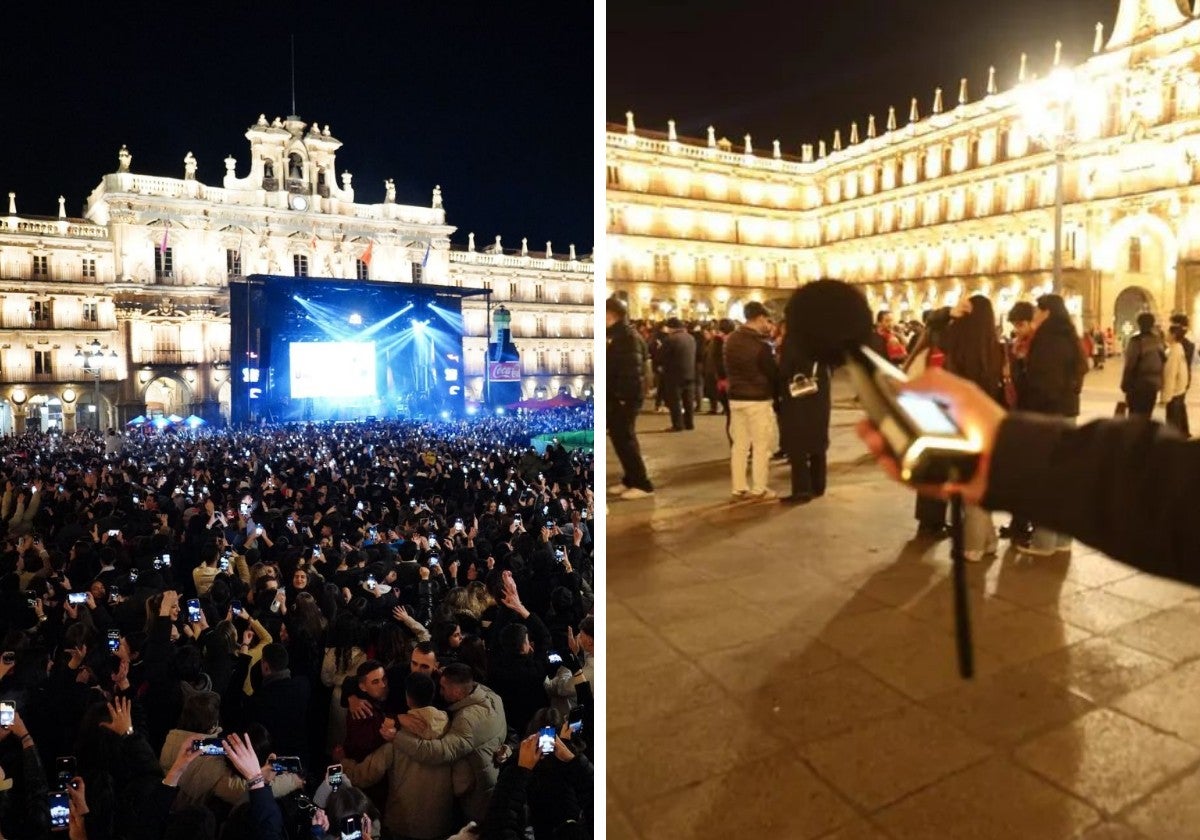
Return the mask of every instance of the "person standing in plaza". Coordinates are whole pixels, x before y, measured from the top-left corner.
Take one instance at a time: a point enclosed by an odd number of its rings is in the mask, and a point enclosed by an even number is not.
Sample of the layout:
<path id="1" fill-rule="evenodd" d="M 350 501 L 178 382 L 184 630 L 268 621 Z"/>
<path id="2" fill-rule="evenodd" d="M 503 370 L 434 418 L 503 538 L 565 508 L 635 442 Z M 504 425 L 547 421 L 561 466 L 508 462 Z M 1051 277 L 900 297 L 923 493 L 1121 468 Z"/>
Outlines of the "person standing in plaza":
<path id="1" fill-rule="evenodd" d="M 1165 353 L 1161 338 L 1154 332 L 1155 320 L 1153 314 L 1144 312 L 1138 315 L 1138 333 L 1130 338 L 1126 346 L 1121 388 L 1126 397 L 1130 416 L 1140 416 L 1149 419 L 1152 415 L 1158 392 L 1162 390 Z"/>
<path id="2" fill-rule="evenodd" d="M 773 404 L 778 390 L 779 374 L 770 340 L 772 324 L 768 311 L 762 303 L 753 300 L 744 307 L 745 322 L 726 339 L 724 357 L 727 374 L 730 415 L 732 495 L 736 498 L 772 499 L 777 495 L 768 486 L 770 460 L 777 432 Z M 752 461 L 750 486 L 746 486 L 747 461 Z"/>
<path id="3" fill-rule="evenodd" d="M 1185 399 L 1188 383 L 1186 355 L 1183 344 L 1184 327 L 1172 324 L 1169 328 L 1167 335 L 1167 355 L 1164 367 L 1161 400 L 1165 408 L 1167 423 L 1178 431 L 1185 437 L 1189 437 Z"/>
<path id="4" fill-rule="evenodd" d="M 673 317 L 666 322 L 667 331 L 659 350 L 658 362 L 661 369 L 661 387 L 664 393 L 664 400 L 670 413 L 672 424 L 666 431 L 679 432 L 694 429 L 694 411 L 696 368 L 696 343 L 680 319 Z"/>
<path id="5" fill-rule="evenodd" d="M 951 321 L 944 338 L 945 362 L 946 369 L 976 384 L 999 403 L 1003 404 L 1004 351 L 996 335 L 996 319 L 989 299 L 981 294 L 959 301 L 951 313 Z M 990 512 L 969 503 L 963 507 L 963 533 L 964 555 L 968 561 L 977 562 L 996 552 L 997 538 Z"/>
<path id="6" fill-rule="evenodd" d="M 1037 299 L 1033 322 L 1034 332 L 1030 342 L 1025 371 L 1025 391 L 1022 408 L 1027 411 L 1056 416 L 1074 422 L 1080 413 L 1080 396 L 1088 365 L 1077 333 L 1061 295 L 1047 294 Z M 1070 552 L 1072 537 L 1051 530 L 1035 522 L 1029 545 L 1019 547 L 1022 553 L 1037 556 L 1049 556 L 1057 552 Z"/>
<path id="7" fill-rule="evenodd" d="M 646 344 L 628 322 L 625 304 L 613 296 L 606 300 L 607 425 L 608 433 L 624 472 L 621 482 L 608 489 L 610 494 L 626 500 L 644 498 L 652 494 L 654 489 L 647 474 L 636 435 L 635 426 L 644 396 L 644 384 L 643 379 L 647 356 Z"/>
<path id="8" fill-rule="evenodd" d="M 876 314 L 876 328 L 871 341 L 871 348 L 897 366 L 903 364 L 907 355 L 905 345 L 897 336 L 894 326 L 894 317 L 890 311 L 882 310 Z"/>
<path id="9" fill-rule="evenodd" d="M 780 499 L 783 504 L 804 504 L 825 494 L 827 474 L 827 455 L 831 414 L 831 388 L 829 367 L 806 355 L 796 334 L 800 316 L 789 303 L 788 312 L 789 322 L 784 331 L 780 357 L 781 400 L 779 414 L 780 447 L 786 452 L 791 468 L 791 494 Z"/>
<path id="10" fill-rule="evenodd" d="M 1033 321 L 1036 307 L 1026 301 L 1018 301 L 1009 311 L 1007 319 L 1013 330 L 1011 338 L 1006 346 L 1009 379 L 1011 383 L 1006 400 L 1009 410 L 1025 410 L 1028 398 L 1027 365 L 1030 344 L 1034 332 Z M 1009 525 L 1001 527 L 1000 536 L 1019 546 L 1027 544 L 1031 538 L 1032 524 L 1027 518 L 1013 513 Z M 1103 345 L 1103 335 L 1099 334 L 1098 339 Z"/>
<path id="11" fill-rule="evenodd" d="M 1185 437 L 1190 437 L 1190 428 L 1186 406 L 1186 392 L 1190 390 L 1192 375 L 1192 367 L 1195 355 L 1195 345 L 1188 334 L 1189 320 L 1186 315 L 1178 314 L 1172 316 L 1170 320 L 1172 326 L 1179 326 L 1182 331 L 1181 343 L 1184 355 L 1187 386 L 1185 390 L 1183 403 L 1184 407 L 1178 418 L 1182 424 L 1181 430 Z"/>

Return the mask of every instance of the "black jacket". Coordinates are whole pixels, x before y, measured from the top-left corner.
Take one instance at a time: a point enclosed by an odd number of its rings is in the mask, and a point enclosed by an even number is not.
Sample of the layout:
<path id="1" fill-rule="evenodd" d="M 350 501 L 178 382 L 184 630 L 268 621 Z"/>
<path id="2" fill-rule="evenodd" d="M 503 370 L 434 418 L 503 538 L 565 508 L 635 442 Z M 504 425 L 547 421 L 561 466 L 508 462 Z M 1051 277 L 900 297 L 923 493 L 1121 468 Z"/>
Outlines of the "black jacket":
<path id="1" fill-rule="evenodd" d="M 793 457 L 827 450 L 829 446 L 829 429 L 831 417 L 830 369 L 825 365 L 815 365 L 814 360 L 803 355 L 799 348 L 799 341 L 784 341 L 780 362 L 781 399 L 779 419 L 780 441 L 781 448 Z M 819 388 L 817 393 L 801 397 L 791 397 L 790 386 L 792 378 L 799 374 L 816 378 Z"/>
<path id="2" fill-rule="evenodd" d="M 1026 515 L 1057 532 L 1067 533 L 1121 561 L 1147 572 L 1195 585 L 1200 584 L 1200 532 L 1192 519 L 1200 489 L 1200 441 L 1186 441 L 1168 428 L 1142 419 L 1095 422 L 1076 428 L 1052 419 L 1019 414 L 1010 415 L 1001 425 L 992 457 L 985 507 Z"/>
<path id="3" fill-rule="evenodd" d="M 272 749 L 277 755 L 287 755 L 300 756 L 306 768 L 314 766 L 309 763 L 308 748 L 307 716 L 311 687 L 307 679 L 292 676 L 288 670 L 265 680 L 252 696 L 246 700 L 245 713 L 247 721 L 261 723 L 270 733 Z"/>
<path id="4" fill-rule="evenodd" d="M 624 320 L 606 328 L 606 357 L 607 365 L 606 382 L 609 399 L 625 402 L 641 403 L 643 396 L 643 376 L 648 355 L 646 345 L 633 327 Z"/>
<path id="5" fill-rule="evenodd" d="M 664 381 L 671 383 L 682 383 L 695 381 L 696 375 L 696 340 L 684 330 L 673 330 L 664 337 L 657 359 L 657 365 L 661 369 Z"/>
<path id="6" fill-rule="evenodd" d="M 1051 317 L 1038 328 L 1031 341 L 1025 368 L 1025 393 L 1021 395 L 1023 408 L 1030 411 L 1064 417 L 1077 417 L 1080 412 L 1080 395 L 1087 366 L 1080 343 L 1069 321 Z"/>
<path id="7" fill-rule="evenodd" d="M 728 381 L 729 400 L 752 401 L 771 401 L 775 399 L 778 389 L 779 372 L 771 346 L 766 337 L 748 326 L 743 325 L 729 335 L 725 342 L 724 352 Z"/>

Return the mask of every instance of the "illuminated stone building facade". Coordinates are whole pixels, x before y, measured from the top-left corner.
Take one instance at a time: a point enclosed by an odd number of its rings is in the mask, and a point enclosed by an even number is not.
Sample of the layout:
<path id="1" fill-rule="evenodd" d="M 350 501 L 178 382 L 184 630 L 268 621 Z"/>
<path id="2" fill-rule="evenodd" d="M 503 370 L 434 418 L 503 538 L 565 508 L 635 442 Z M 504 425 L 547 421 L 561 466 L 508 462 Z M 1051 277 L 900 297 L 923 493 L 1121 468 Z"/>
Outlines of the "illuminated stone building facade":
<path id="1" fill-rule="evenodd" d="M 440 188 L 433 187 L 430 207 L 397 204 L 392 180 L 384 183 L 382 204 L 357 203 L 351 173 L 336 174 L 336 152 L 341 145 L 328 128 L 293 118 L 259 119 L 245 134 L 250 143 L 248 173 L 239 178 L 235 158 L 225 158 L 222 186 L 210 186 L 199 180 L 197 160 L 188 152 L 180 178 L 135 173 L 128 149 L 119 150 L 116 172 L 105 175 L 87 199 L 84 218 L 68 218 L 62 197 L 57 218 L 21 216 L 10 192 L 7 216 L 0 216 L 0 431 L 109 426 L 138 416 L 197 415 L 214 423 L 228 417 L 231 374 L 228 280 L 252 274 L 306 275 L 491 288 L 493 304 L 510 308 L 523 357 L 522 389 L 527 397 L 567 389 L 578 395 L 592 385 L 592 264 L 570 254 L 499 252 L 498 242 L 485 253 L 452 249 Z M 482 398 L 487 326 L 482 298 L 464 305 L 466 390 L 469 399 Z M 105 363 L 85 368 L 79 351 L 88 350 Z"/>
<path id="2" fill-rule="evenodd" d="M 1125 331 L 1139 311 L 1184 312 L 1200 322 L 1200 23 L 1188 0 L 1123 0 L 1110 35 L 1098 23 L 1093 56 L 1070 68 L 1058 58 L 1037 77 L 1023 56 L 1016 84 L 1001 91 L 995 71 L 977 93 L 965 78 L 959 91 L 935 92 L 928 115 L 914 99 L 902 124 L 893 110 L 789 156 L 776 141 L 764 155 L 747 136 L 735 146 L 710 128 L 706 139 L 678 137 L 672 122 L 665 133 L 642 132 L 628 113 L 626 125 L 609 125 L 606 139 L 608 238 L 606 274 L 609 292 L 624 296 L 637 317 L 738 315 L 745 301 L 783 299 L 796 284 L 827 275 L 862 284 L 873 306 L 906 318 L 969 293 L 987 293 L 1002 314 L 1014 302 L 1053 289 L 1056 186 L 1062 187 L 1061 290 L 1080 323 Z"/>

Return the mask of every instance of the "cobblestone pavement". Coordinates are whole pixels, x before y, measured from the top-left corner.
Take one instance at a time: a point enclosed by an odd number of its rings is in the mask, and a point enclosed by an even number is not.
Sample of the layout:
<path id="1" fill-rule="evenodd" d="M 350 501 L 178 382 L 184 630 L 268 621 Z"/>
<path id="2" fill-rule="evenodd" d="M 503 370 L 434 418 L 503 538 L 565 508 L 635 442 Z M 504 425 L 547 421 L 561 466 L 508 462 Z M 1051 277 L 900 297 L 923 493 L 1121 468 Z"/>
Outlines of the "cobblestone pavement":
<path id="1" fill-rule="evenodd" d="M 948 541 L 914 540 L 913 497 L 867 463 L 852 426 L 858 417 L 843 383 L 836 389 L 828 496 L 798 509 L 771 503 L 731 503 L 723 417 L 699 416 L 695 432 L 663 435 L 668 415 L 644 413 L 639 421 L 643 448 L 658 491 L 651 500 L 610 503 L 607 541 L 608 838 L 827 838 L 839 840 L 954 838 L 1104 839 L 1200 837 L 1200 590 L 1152 578 L 1079 545 L 1069 559 L 1022 561 L 1011 551 L 970 569 L 977 678 L 964 683 L 955 668 Z M 1088 377 L 1084 417 L 1111 415 L 1118 373 L 1112 365 Z M 772 468 L 773 488 L 786 493 L 787 466 Z M 619 479 L 619 464 L 609 447 L 608 484 Z"/>

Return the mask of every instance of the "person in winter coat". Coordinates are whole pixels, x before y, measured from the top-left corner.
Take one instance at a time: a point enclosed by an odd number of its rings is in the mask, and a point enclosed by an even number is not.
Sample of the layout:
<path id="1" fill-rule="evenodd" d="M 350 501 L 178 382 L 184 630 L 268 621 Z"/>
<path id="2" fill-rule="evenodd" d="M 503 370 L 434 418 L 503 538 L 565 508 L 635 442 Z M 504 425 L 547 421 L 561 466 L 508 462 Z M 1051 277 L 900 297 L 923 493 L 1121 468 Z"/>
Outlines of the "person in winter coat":
<path id="1" fill-rule="evenodd" d="M 751 301 L 744 307 L 745 323 L 727 338 L 724 350 L 729 386 L 732 496 L 736 499 L 773 499 L 777 496 L 768 486 L 770 461 L 777 435 L 777 425 L 773 407 L 779 384 L 779 371 L 769 339 L 773 328 L 769 312 L 761 302 Z M 751 481 L 747 488 L 747 465 L 752 456 Z"/>
<path id="2" fill-rule="evenodd" d="M 787 453 L 791 469 L 791 494 L 780 499 L 783 504 L 803 504 L 825 494 L 831 413 L 830 368 L 806 356 L 794 331 L 800 315 L 789 304 L 788 313 L 790 326 L 785 329 L 780 362 L 781 397 L 779 420 L 781 448 Z"/>
<path id="3" fill-rule="evenodd" d="M 620 482 L 609 489 L 610 495 L 632 499 L 643 498 L 653 493 L 653 486 L 646 472 L 635 430 L 636 422 L 644 397 L 644 372 L 648 354 L 645 343 L 627 321 L 625 304 L 616 297 L 606 300 L 607 430 L 623 470 L 623 476 Z"/>
<path id="4" fill-rule="evenodd" d="M 696 343 L 694 338 L 689 334 L 681 320 L 673 317 L 666 324 L 668 331 L 664 337 L 657 358 L 657 366 L 661 373 L 661 387 L 666 405 L 670 413 L 672 424 L 668 431 L 676 432 L 694 429 L 694 412 L 696 368 Z"/>
<path id="5" fill-rule="evenodd" d="M 1002 404 L 1002 383 L 1005 366 L 1004 351 L 996 336 L 994 311 L 988 298 L 982 295 L 976 295 L 959 302 L 951 313 L 951 322 L 946 331 L 944 342 L 946 369 L 975 383 L 998 402 Z M 979 562 L 986 556 L 995 554 L 997 547 L 997 537 L 990 513 L 977 505 L 963 505 L 963 536 L 964 556 L 968 561 Z"/>
<path id="6" fill-rule="evenodd" d="M 1179 431 L 1184 437 L 1188 437 L 1187 411 L 1185 400 L 1188 384 L 1187 361 L 1183 342 L 1184 330 L 1183 326 L 1173 325 L 1168 329 L 1167 356 L 1164 368 L 1161 400 L 1166 409 L 1166 422 Z"/>
<path id="7" fill-rule="evenodd" d="M 507 733 L 503 703 L 498 695 L 485 686 L 476 683 L 470 667 L 462 663 L 454 663 L 445 667 L 440 676 L 440 688 L 452 717 L 449 729 L 441 739 L 429 740 L 421 737 L 428 727 L 424 721 L 403 714 L 397 719 L 402 731 L 398 730 L 392 743 L 394 749 L 423 764 L 452 766 L 455 796 L 466 817 L 478 821 L 483 819 L 498 776 L 493 760 L 496 750 L 504 743 Z"/>
<path id="8" fill-rule="evenodd" d="M 1141 313 L 1137 319 L 1139 332 L 1130 338 L 1126 346 L 1124 368 L 1120 390 L 1125 394 L 1130 416 L 1152 417 L 1157 395 L 1162 389 L 1165 354 L 1161 338 L 1154 332 L 1155 318 L 1151 313 Z"/>
<path id="9" fill-rule="evenodd" d="M 705 344 L 703 358 L 704 393 L 710 404 L 709 414 L 728 414 L 727 395 L 727 375 L 724 363 L 724 349 L 726 337 L 734 330 L 733 322 L 728 319 L 722 319 Z"/>
<path id="10" fill-rule="evenodd" d="M 1025 372 L 1026 392 L 1022 406 L 1024 410 L 1075 420 L 1080 414 L 1080 394 L 1088 365 L 1077 333 L 1061 296 L 1050 293 L 1039 298 L 1034 316 L 1034 333 L 1030 343 Z M 1036 524 L 1029 545 L 1019 548 L 1024 553 L 1036 556 L 1048 556 L 1058 552 L 1070 552 L 1072 538 Z"/>

